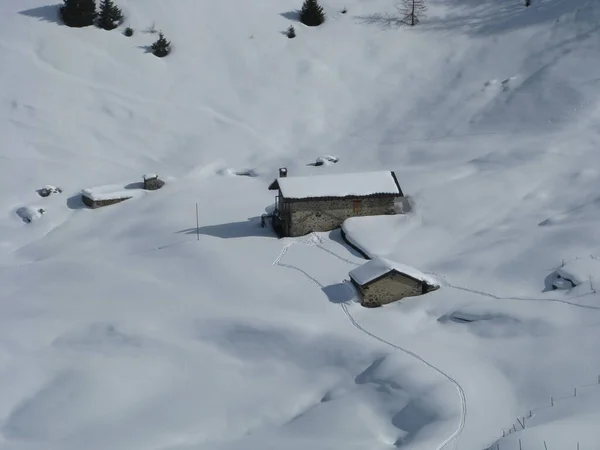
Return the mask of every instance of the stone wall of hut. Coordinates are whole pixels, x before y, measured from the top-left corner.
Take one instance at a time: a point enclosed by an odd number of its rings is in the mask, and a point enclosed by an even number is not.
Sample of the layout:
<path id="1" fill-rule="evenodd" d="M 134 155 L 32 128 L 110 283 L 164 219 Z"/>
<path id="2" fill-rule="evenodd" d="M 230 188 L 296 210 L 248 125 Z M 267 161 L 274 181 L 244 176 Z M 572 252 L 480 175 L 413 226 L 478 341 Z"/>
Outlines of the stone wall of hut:
<path id="1" fill-rule="evenodd" d="M 289 232 L 289 236 L 302 236 L 312 232 L 324 232 L 340 227 L 344 220 L 350 217 L 395 214 L 394 197 L 389 197 L 376 197 L 357 199 L 318 199 L 290 202 L 289 205 L 291 217 L 291 222 Z"/>

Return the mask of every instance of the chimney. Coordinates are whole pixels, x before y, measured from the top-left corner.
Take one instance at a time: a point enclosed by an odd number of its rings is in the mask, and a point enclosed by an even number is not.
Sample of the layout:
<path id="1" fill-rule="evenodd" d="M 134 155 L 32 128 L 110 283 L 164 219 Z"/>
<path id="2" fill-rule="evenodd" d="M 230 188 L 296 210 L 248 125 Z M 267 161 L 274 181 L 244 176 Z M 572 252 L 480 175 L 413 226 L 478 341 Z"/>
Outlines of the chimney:
<path id="1" fill-rule="evenodd" d="M 280 178 L 287 177 L 287 168 L 279 168 L 279 176 Z"/>

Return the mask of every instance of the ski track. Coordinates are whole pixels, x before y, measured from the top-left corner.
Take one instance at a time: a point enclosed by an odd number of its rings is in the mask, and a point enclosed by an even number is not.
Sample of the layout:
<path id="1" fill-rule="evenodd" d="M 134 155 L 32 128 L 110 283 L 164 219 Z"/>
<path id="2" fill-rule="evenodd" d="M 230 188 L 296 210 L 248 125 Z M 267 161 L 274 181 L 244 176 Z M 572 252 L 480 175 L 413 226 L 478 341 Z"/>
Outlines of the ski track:
<path id="1" fill-rule="evenodd" d="M 460 422 L 455 431 L 434 450 L 442 450 L 454 441 L 453 450 L 457 449 L 459 438 L 464 428 L 467 417 L 467 410 L 466 395 L 460 383 L 447 373 L 417 354 L 407 349 L 386 340 L 362 327 L 358 321 L 351 314 L 346 304 L 341 303 L 340 307 L 352 325 L 358 330 L 370 337 L 392 348 L 416 359 L 445 378 L 456 390 L 461 402 L 461 413 Z M 338 259 L 353 266 L 361 265 L 337 254 L 324 246 L 324 240 L 314 232 L 307 236 L 285 244 L 281 252 L 272 264 L 300 272 L 314 284 L 321 289 L 325 288 L 317 279 L 298 267 L 280 262 L 294 244 L 302 244 L 317 248 Z M 498 300 L 506 300 L 540 302 L 552 302 L 585 309 L 600 310 L 600 306 L 584 305 L 567 300 L 552 298 L 518 297 L 504 297 L 490 293 L 453 284 L 447 281 L 446 278 L 433 272 L 424 272 L 435 277 L 446 287 Z M 573 298 L 575 299 L 582 298 L 595 294 L 594 290 L 589 292 Z M 343 280 L 349 288 L 354 292 L 353 288 L 347 284 L 347 280 Z"/>
<path id="2" fill-rule="evenodd" d="M 434 450 L 443 450 L 449 444 L 454 441 L 454 450 L 456 450 L 458 443 L 458 439 L 464 427 L 466 421 L 467 411 L 466 397 L 463 389 L 460 385 L 453 377 L 415 353 L 411 351 L 386 340 L 362 327 L 351 314 L 346 305 L 342 303 L 340 306 L 349 321 L 356 329 L 370 337 L 392 348 L 416 359 L 441 375 L 454 386 L 459 396 L 461 404 L 461 415 L 459 424 L 455 431 Z M 343 261 L 356 266 L 360 265 L 336 254 L 323 246 L 323 241 L 318 235 L 311 233 L 308 237 L 286 244 L 276 259 L 272 264 L 298 271 L 307 277 L 310 281 L 321 289 L 325 287 L 323 284 L 303 270 L 297 267 L 281 263 L 282 259 L 294 243 L 298 243 L 318 248 Z M 351 288 L 346 284 L 350 290 Z"/>

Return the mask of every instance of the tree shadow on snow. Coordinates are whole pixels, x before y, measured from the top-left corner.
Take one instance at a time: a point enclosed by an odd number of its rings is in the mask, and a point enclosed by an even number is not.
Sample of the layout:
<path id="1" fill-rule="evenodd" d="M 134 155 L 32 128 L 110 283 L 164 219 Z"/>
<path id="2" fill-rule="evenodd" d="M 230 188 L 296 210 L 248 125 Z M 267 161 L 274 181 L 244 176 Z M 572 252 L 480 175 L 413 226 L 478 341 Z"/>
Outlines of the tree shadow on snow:
<path id="1" fill-rule="evenodd" d="M 137 48 L 144 50 L 144 53 L 152 53 L 152 46 L 150 45 L 139 45 L 141 46 L 137 46 Z"/>
<path id="2" fill-rule="evenodd" d="M 339 283 L 323 287 L 322 290 L 323 292 L 328 298 L 331 303 L 338 304 L 350 303 L 355 297 L 355 294 L 352 288 L 346 283 L 342 282 L 343 283 Z"/>
<path id="3" fill-rule="evenodd" d="M 280 15 L 285 18 L 292 21 L 299 22 L 300 22 L 300 11 L 298 10 L 292 10 L 294 11 L 290 11 L 282 13 Z"/>
<path id="4" fill-rule="evenodd" d="M 39 19 L 39 20 L 47 22 L 52 23 L 62 24 L 59 13 L 59 5 L 48 5 L 18 12 L 19 14 L 30 17 Z"/>
<path id="5" fill-rule="evenodd" d="M 534 1 L 530 7 L 525 7 L 523 2 L 507 2 L 499 8 L 496 2 L 489 0 L 485 2 L 470 0 L 447 0 L 446 4 L 449 10 L 461 11 L 459 15 L 428 19 L 423 21 L 423 25 L 436 29 L 446 30 L 461 29 L 474 36 L 489 36 L 534 26 L 558 20 L 562 15 L 579 11 L 584 12 L 584 7 L 588 2 L 584 0 L 559 0 L 551 2 L 544 2 Z M 589 23 L 593 26 L 593 19 L 589 18 Z"/>
<path id="6" fill-rule="evenodd" d="M 178 231 L 176 234 L 184 234 L 195 235 L 196 233 L 216 237 L 223 239 L 241 238 L 248 237 L 277 237 L 269 226 L 262 227 L 260 217 L 254 217 L 242 222 L 237 222 L 214 225 L 202 226 L 198 228 L 190 228 Z"/>
<path id="7" fill-rule="evenodd" d="M 376 13 L 365 16 L 355 16 L 354 18 L 359 24 L 370 25 L 375 25 L 380 27 L 384 29 L 391 28 L 398 28 L 405 25 L 403 19 L 397 15 L 395 13 L 384 14 L 380 14 Z"/>

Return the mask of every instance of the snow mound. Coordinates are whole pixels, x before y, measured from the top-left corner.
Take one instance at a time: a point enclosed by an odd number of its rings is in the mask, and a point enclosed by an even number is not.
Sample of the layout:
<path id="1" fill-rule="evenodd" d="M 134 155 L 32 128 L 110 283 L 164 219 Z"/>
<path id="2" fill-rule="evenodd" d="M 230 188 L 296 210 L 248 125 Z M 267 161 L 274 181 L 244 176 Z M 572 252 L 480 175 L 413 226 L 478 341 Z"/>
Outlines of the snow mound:
<path id="1" fill-rule="evenodd" d="M 230 168 L 225 168 L 227 169 L 221 169 L 217 171 L 218 176 L 219 175 L 226 176 L 235 176 L 254 177 L 258 177 L 258 173 L 253 169 L 238 170 Z"/>
<path id="2" fill-rule="evenodd" d="M 593 282 L 600 279 L 600 260 L 592 257 L 587 258 L 582 258 L 576 259 L 564 264 L 562 267 L 556 270 L 556 275 L 564 280 L 568 280 L 575 286 L 585 283 Z"/>
<path id="3" fill-rule="evenodd" d="M 59 188 L 51 185 L 46 185 L 46 186 L 42 188 L 37 190 L 38 195 L 42 197 L 49 197 L 50 195 L 63 193 L 61 192 L 63 191 Z"/>
<path id="4" fill-rule="evenodd" d="M 22 207 L 17 209 L 16 214 L 26 223 L 30 223 L 40 219 L 46 211 L 42 208 L 38 207 L 31 207 Z"/>
<path id="5" fill-rule="evenodd" d="M 369 386 L 375 389 L 369 395 L 374 399 L 369 402 L 372 414 L 379 416 L 380 429 L 384 437 L 384 442 L 397 447 L 409 446 L 416 449 L 437 448 L 445 433 L 450 434 L 457 418 L 457 403 L 452 403 L 450 398 L 436 395 L 429 383 L 436 379 L 436 373 L 407 360 L 395 353 L 374 361 L 369 367 L 356 377 L 355 382 L 360 386 Z M 385 417 L 389 417 L 387 427 Z M 377 404 L 372 401 L 378 399 Z"/>
<path id="6" fill-rule="evenodd" d="M 496 87 L 500 89 L 504 92 L 508 91 L 513 85 L 518 77 L 514 76 L 513 76 L 499 81 L 497 79 L 493 79 L 484 83 L 484 88 Z"/>
<path id="7" fill-rule="evenodd" d="M 326 156 L 321 156 L 317 158 L 314 164 L 315 166 L 330 165 L 337 163 L 339 160 L 338 158 L 330 155 L 324 155 Z"/>

